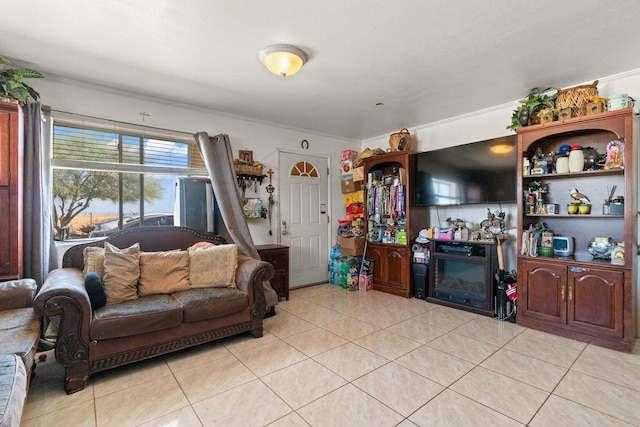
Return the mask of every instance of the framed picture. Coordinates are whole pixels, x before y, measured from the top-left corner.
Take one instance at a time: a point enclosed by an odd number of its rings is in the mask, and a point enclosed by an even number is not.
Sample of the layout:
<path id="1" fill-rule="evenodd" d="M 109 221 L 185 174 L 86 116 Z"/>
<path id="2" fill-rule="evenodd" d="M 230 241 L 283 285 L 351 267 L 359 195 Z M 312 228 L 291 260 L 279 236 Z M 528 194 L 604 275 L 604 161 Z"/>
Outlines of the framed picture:
<path id="1" fill-rule="evenodd" d="M 253 163 L 253 153 L 252 151 L 244 150 L 239 150 L 239 160 L 240 160 L 246 164 L 250 164 Z"/>

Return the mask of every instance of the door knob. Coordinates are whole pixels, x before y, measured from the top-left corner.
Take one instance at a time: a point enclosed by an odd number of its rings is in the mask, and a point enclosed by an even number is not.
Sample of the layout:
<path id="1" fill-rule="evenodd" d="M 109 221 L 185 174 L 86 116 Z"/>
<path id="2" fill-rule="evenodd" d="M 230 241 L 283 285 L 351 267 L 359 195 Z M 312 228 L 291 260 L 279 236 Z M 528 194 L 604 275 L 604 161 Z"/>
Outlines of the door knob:
<path id="1" fill-rule="evenodd" d="M 282 235 L 287 235 L 287 230 L 286 228 L 287 224 L 285 220 L 282 220 L 281 223 L 283 226 L 283 230 L 281 232 Z"/>

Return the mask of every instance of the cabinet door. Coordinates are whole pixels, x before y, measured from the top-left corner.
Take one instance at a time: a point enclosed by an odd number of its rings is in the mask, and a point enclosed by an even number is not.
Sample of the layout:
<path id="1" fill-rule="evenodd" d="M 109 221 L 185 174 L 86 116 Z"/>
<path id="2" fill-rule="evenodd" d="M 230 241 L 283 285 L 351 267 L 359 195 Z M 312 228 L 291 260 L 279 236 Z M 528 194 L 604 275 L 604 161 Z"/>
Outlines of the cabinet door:
<path id="1" fill-rule="evenodd" d="M 618 271 L 570 266 L 568 276 L 568 322 L 573 328 L 588 332 L 623 337 L 623 298 L 624 276 L 623 271 Z"/>
<path id="2" fill-rule="evenodd" d="M 409 258 L 408 249 L 395 247 L 391 247 L 387 249 L 386 258 L 386 284 L 404 291 L 410 285 L 406 278 L 409 277 L 408 274 L 409 263 L 407 261 Z"/>
<path id="3" fill-rule="evenodd" d="M 566 302 L 567 294 L 566 283 L 567 277 L 565 265 L 546 264 L 542 262 L 519 260 L 519 281 L 521 285 L 522 296 L 518 300 L 519 305 L 518 310 L 524 316 L 529 318 L 547 322 L 565 324 L 567 316 L 567 306 Z"/>
<path id="4" fill-rule="evenodd" d="M 374 272 L 373 277 L 374 283 L 386 283 L 386 274 L 387 269 L 386 264 L 387 257 L 386 256 L 386 248 L 382 247 L 374 246 L 369 246 L 366 256 L 374 261 Z"/>

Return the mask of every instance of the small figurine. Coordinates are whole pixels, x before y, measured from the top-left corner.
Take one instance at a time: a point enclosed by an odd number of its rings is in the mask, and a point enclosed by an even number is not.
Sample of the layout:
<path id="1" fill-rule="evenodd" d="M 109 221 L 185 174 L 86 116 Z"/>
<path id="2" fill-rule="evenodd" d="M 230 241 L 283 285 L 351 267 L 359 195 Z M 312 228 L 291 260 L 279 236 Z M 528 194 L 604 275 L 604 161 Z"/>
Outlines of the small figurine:
<path id="1" fill-rule="evenodd" d="M 617 169 L 623 167 L 623 161 L 624 143 L 619 140 L 613 140 L 607 144 L 606 150 L 607 154 L 604 169 Z"/>
<path id="2" fill-rule="evenodd" d="M 581 193 L 575 188 L 571 188 L 570 191 L 571 192 L 571 196 L 575 201 L 580 203 L 582 204 L 586 204 L 590 202 L 590 199 L 585 195 Z"/>

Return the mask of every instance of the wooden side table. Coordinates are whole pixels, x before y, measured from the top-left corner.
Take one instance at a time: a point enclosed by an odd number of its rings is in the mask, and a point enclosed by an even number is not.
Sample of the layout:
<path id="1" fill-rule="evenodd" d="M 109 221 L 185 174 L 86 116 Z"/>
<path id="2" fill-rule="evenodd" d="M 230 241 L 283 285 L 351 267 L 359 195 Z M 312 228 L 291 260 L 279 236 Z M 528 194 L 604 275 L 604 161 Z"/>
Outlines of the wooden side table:
<path id="1" fill-rule="evenodd" d="M 276 292 L 279 299 L 282 298 L 289 300 L 289 247 L 275 244 L 267 244 L 263 245 L 257 245 L 256 248 L 262 260 L 268 262 L 274 266 L 275 272 L 273 277 L 270 281 L 271 286 Z"/>

